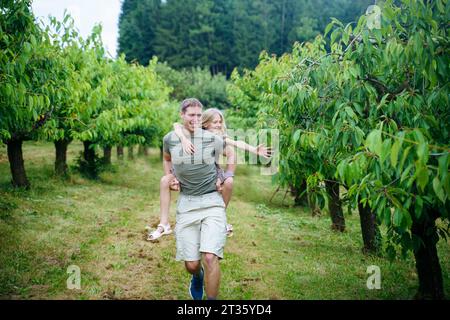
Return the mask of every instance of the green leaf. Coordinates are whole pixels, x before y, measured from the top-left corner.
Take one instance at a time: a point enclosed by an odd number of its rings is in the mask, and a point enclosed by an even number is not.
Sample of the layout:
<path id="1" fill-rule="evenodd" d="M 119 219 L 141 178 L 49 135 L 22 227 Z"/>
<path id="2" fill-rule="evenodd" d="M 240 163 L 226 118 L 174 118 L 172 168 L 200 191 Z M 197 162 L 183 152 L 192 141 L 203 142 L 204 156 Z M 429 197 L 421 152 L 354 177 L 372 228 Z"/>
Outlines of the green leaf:
<path id="1" fill-rule="evenodd" d="M 26 42 L 22 45 L 24 45 L 24 53 L 26 54 L 30 53 L 32 48 L 30 43 L 28 42 Z"/>
<path id="2" fill-rule="evenodd" d="M 445 8 L 441 0 L 436 0 L 438 1 L 435 1 L 437 7 L 440 13 L 443 14 L 445 13 Z"/>
<path id="3" fill-rule="evenodd" d="M 424 142 L 421 142 L 417 147 L 416 153 L 417 151 L 418 160 L 425 164 L 428 162 L 429 153 L 428 148 L 428 144 Z"/>
<path id="4" fill-rule="evenodd" d="M 342 42 L 346 45 L 348 45 L 349 41 L 349 35 L 345 30 L 342 34 Z"/>
<path id="5" fill-rule="evenodd" d="M 400 182 L 402 182 L 408 177 L 411 170 L 414 166 L 414 164 L 410 164 L 403 172 L 401 176 L 401 178 Z"/>
<path id="6" fill-rule="evenodd" d="M 386 160 L 388 156 L 390 151 L 391 151 L 391 139 L 386 139 L 382 144 L 382 148 L 380 158 L 380 163 L 382 164 Z"/>
<path id="7" fill-rule="evenodd" d="M 403 217 L 403 215 L 400 209 L 398 208 L 396 208 L 394 212 L 393 221 L 393 225 L 397 227 L 399 227 L 401 225 Z"/>
<path id="8" fill-rule="evenodd" d="M 301 130 L 299 129 L 297 130 L 296 130 L 293 136 L 293 142 L 295 145 L 298 141 L 301 133 Z"/>
<path id="9" fill-rule="evenodd" d="M 382 37 L 381 30 L 377 29 L 376 29 L 372 30 L 372 31 L 376 39 L 378 44 L 381 44 L 382 40 Z"/>
<path id="10" fill-rule="evenodd" d="M 433 180 L 433 188 L 438 198 L 444 203 L 445 203 L 445 200 L 446 196 L 441 184 L 437 176 Z"/>
<path id="11" fill-rule="evenodd" d="M 12 84 L 6 83 L 5 89 L 6 93 L 6 96 L 11 96 L 13 92 L 13 87 L 10 85 Z"/>
<path id="12" fill-rule="evenodd" d="M 357 115 L 354 112 L 350 107 L 346 106 L 344 109 L 349 117 L 352 118 L 357 121 L 358 119 Z"/>
<path id="13" fill-rule="evenodd" d="M 446 153 L 446 154 L 439 157 L 438 159 L 439 167 L 438 172 L 440 176 L 443 181 L 445 180 L 448 174 L 448 165 L 449 153 Z"/>
<path id="14" fill-rule="evenodd" d="M 339 33 L 341 30 L 341 28 L 336 28 L 331 34 L 331 44 L 335 43 L 336 38 L 338 37 Z"/>
<path id="15" fill-rule="evenodd" d="M 419 187 L 423 192 L 429 180 L 429 176 L 427 168 L 419 162 L 416 162 L 416 175 L 418 187 Z"/>
<path id="16" fill-rule="evenodd" d="M 385 17 L 390 20 L 394 19 L 395 15 L 395 14 L 391 7 L 389 6 L 384 6 L 383 11 L 383 13 L 384 17 Z"/>
<path id="17" fill-rule="evenodd" d="M 30 41 L 32 46 L 35 47 L 36 47 L 36 43 L 37 44 L 35 36 L 32 34 L 30 36 Z"/>
<path id="18" fill-rule="evenodd" d="M 329 32 L 333 26 L 335 24 L 332 22 L 328 24 L 325 29 L 324 33 L 324 37 L 326 37 L 326 36 Z"/>
<path id="19" fill-rule="evenodd" d="M 34 103 L 33 96 L 29 95 L 28 98 L 28 107 L 34 111 L 35 113 L 36 111 L 34 109 Z M 35 120 L 37 118 L 36 116 Z"/>
<path id="20" fill-rule="evenodd" d="M 379 156 L 381 155 L 382 147 L 382 145 L 381 130 L 372 130 L 374 131 L 370 132 L 366 139 L 366 146 L 373 152 Z"/>
<path id="21" fill-rule="evenodd" d="M 397 164 L 399 151 L 402 144 L 402 140 L 398 139 L 397 139 L 393 145 L 391 150 L 390 159 L 392 167 L 394 167 L 395 168 Z"/>
<path id="22" fill-rule="evenodd" d="M 412 147 L 410 146 L 406 148 L 403 151 L 402 159 L 401 160 L 399 164 L 399 170 L 401 171 L 404 165 L 406 159 L 407 159 L 409 152 Z"/>
<path id="23" fill-rule="evenodd" d="M 384 95 L 381 100 L 377 107 L 377 110 L 381 109 L 385 104 L 386 103 L 386 99 L 390 96 L 390 93 L 388 93 Z"/>

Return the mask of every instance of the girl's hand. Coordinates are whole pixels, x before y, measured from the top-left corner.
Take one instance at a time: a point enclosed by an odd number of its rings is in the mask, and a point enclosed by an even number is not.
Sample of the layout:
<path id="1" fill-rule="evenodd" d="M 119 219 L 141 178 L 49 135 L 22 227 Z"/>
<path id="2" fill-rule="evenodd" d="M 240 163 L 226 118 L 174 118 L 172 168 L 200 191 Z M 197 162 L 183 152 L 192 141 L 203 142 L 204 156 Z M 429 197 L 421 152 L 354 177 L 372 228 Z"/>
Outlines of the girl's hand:
<path id="1" fill-rule="evenodd" d="M 182 147 L 184 152 L 190 155 L 195 153 L 195 146 L 193 145 L 189 139 L 185 138 L 183 138 L 182 140 L 181 138 Z"/>
<path id="2" fill-rule="evenodd" d="M 219 177 L 216 182 L 216 190 L 220 193 L 222 193 L 223 189 L 222 185 L 223 183 Z"/>
<path id="3" fill-rule="evenodd" d="M 175 191 L 180 191 L 180 185 L 179 181 L 175 178 L 174 178 L 170 181 L 169 186 L 170 190 Z"/>
<path id="4" fill-rule="evenodd" d="M 270 158 L 272 155 L 272 149 L 269 147 L 264 146 L 266 145 L 261 144 L 256 147 L 256 154 L 257 154 L 266 158 Z"/>

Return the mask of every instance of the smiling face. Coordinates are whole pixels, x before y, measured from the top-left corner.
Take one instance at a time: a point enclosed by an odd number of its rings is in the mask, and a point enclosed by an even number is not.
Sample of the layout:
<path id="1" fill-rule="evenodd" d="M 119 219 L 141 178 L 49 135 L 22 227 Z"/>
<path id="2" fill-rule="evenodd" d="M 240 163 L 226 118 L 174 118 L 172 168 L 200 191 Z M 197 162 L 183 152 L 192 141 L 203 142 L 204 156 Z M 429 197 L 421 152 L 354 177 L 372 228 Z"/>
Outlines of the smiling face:
<path id="1" fill-rule="evenodd" d="M 206 128 L 206 130 L 210 131 L 214 133 L 222 133 L 222 128 L 223 124 L 222 117 L 218 114 L 216 113 L 208 124 Z"/>
<path id="2" fill-rule="evenodd" d="M 202 112 L 202 108 L 198 106 L 190 106 L 192 107 L 187 107 L 180 115 L 184 126 L 189 132 L 193 133 L 196 129 L 200 127 L 201 123 Z"/>

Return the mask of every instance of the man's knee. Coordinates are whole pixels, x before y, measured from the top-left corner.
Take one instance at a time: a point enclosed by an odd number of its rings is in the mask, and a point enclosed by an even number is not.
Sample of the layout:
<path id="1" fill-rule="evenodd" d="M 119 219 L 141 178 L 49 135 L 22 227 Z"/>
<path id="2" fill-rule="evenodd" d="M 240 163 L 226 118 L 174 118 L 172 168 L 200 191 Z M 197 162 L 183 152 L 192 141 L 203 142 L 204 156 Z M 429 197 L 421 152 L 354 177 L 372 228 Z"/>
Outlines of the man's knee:
<path id="1" fill-rule="evenodd" d="M 204 256 L 204 261 L 206 265 L 208 268 L 211 267 L 216 266 L 214 265 L 218 264 L 219 259 L 218 258 L 215 254 L 211 253 L 205 253 Z"/>
<path id="2" fill-rule="evenodd" d="M 199 271 L 200 265 L 200 261 L 185 261 L 185 266 L 188 272 L 190 272 L 192 274 L 197 273 Z"/>

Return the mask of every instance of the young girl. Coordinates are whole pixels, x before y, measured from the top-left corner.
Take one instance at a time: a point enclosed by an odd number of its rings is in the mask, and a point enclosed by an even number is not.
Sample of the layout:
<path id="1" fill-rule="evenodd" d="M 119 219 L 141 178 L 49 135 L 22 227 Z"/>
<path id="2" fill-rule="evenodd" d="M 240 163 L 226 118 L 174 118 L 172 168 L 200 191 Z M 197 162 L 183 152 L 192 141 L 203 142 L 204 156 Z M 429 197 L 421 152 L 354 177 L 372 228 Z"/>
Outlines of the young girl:
<path id="1" fill-rule="evenodd" d="M 266 148 L 263 144 L 256 147 L 249 145 L 243 141 L 235 141 L 229 138 L 226 134 L 226 126 L 223 114 L 218 109 L 212 108 L 202 113 L 202 128 L 222 137 L 228 146 L 233 146 L 267 158 L 271 156 L 271 148 Z M 173 174 L 162 176 L 160 183 L 160 222 L 156 230 L 148 234 L 147 240 L 153 241 L 164 235 L 172 234 L 172 230 L 169 221 L 170 196 L 171 184 L 175 177 Z M 223 181 L 222 191 L 222 195 L 226 208 L 231 198 L 233 185 L 233 177 L 229 175 L 224 175 L 222 170 L 218 165 L 218 177 Z M 184 153 L 191 154 L 195 153 L 195 147 L 183 132 L 183 128 L 181 124 L 175 122 L 174 127 L 174 131 L 181 141 Z M 231 237 L 233 229 L 232 225 L 227 224 L 227 235 Z M 178 187 L 172 190 L 179 191 Z M 147 225 L 146 229 L 151 229 Z"/>

